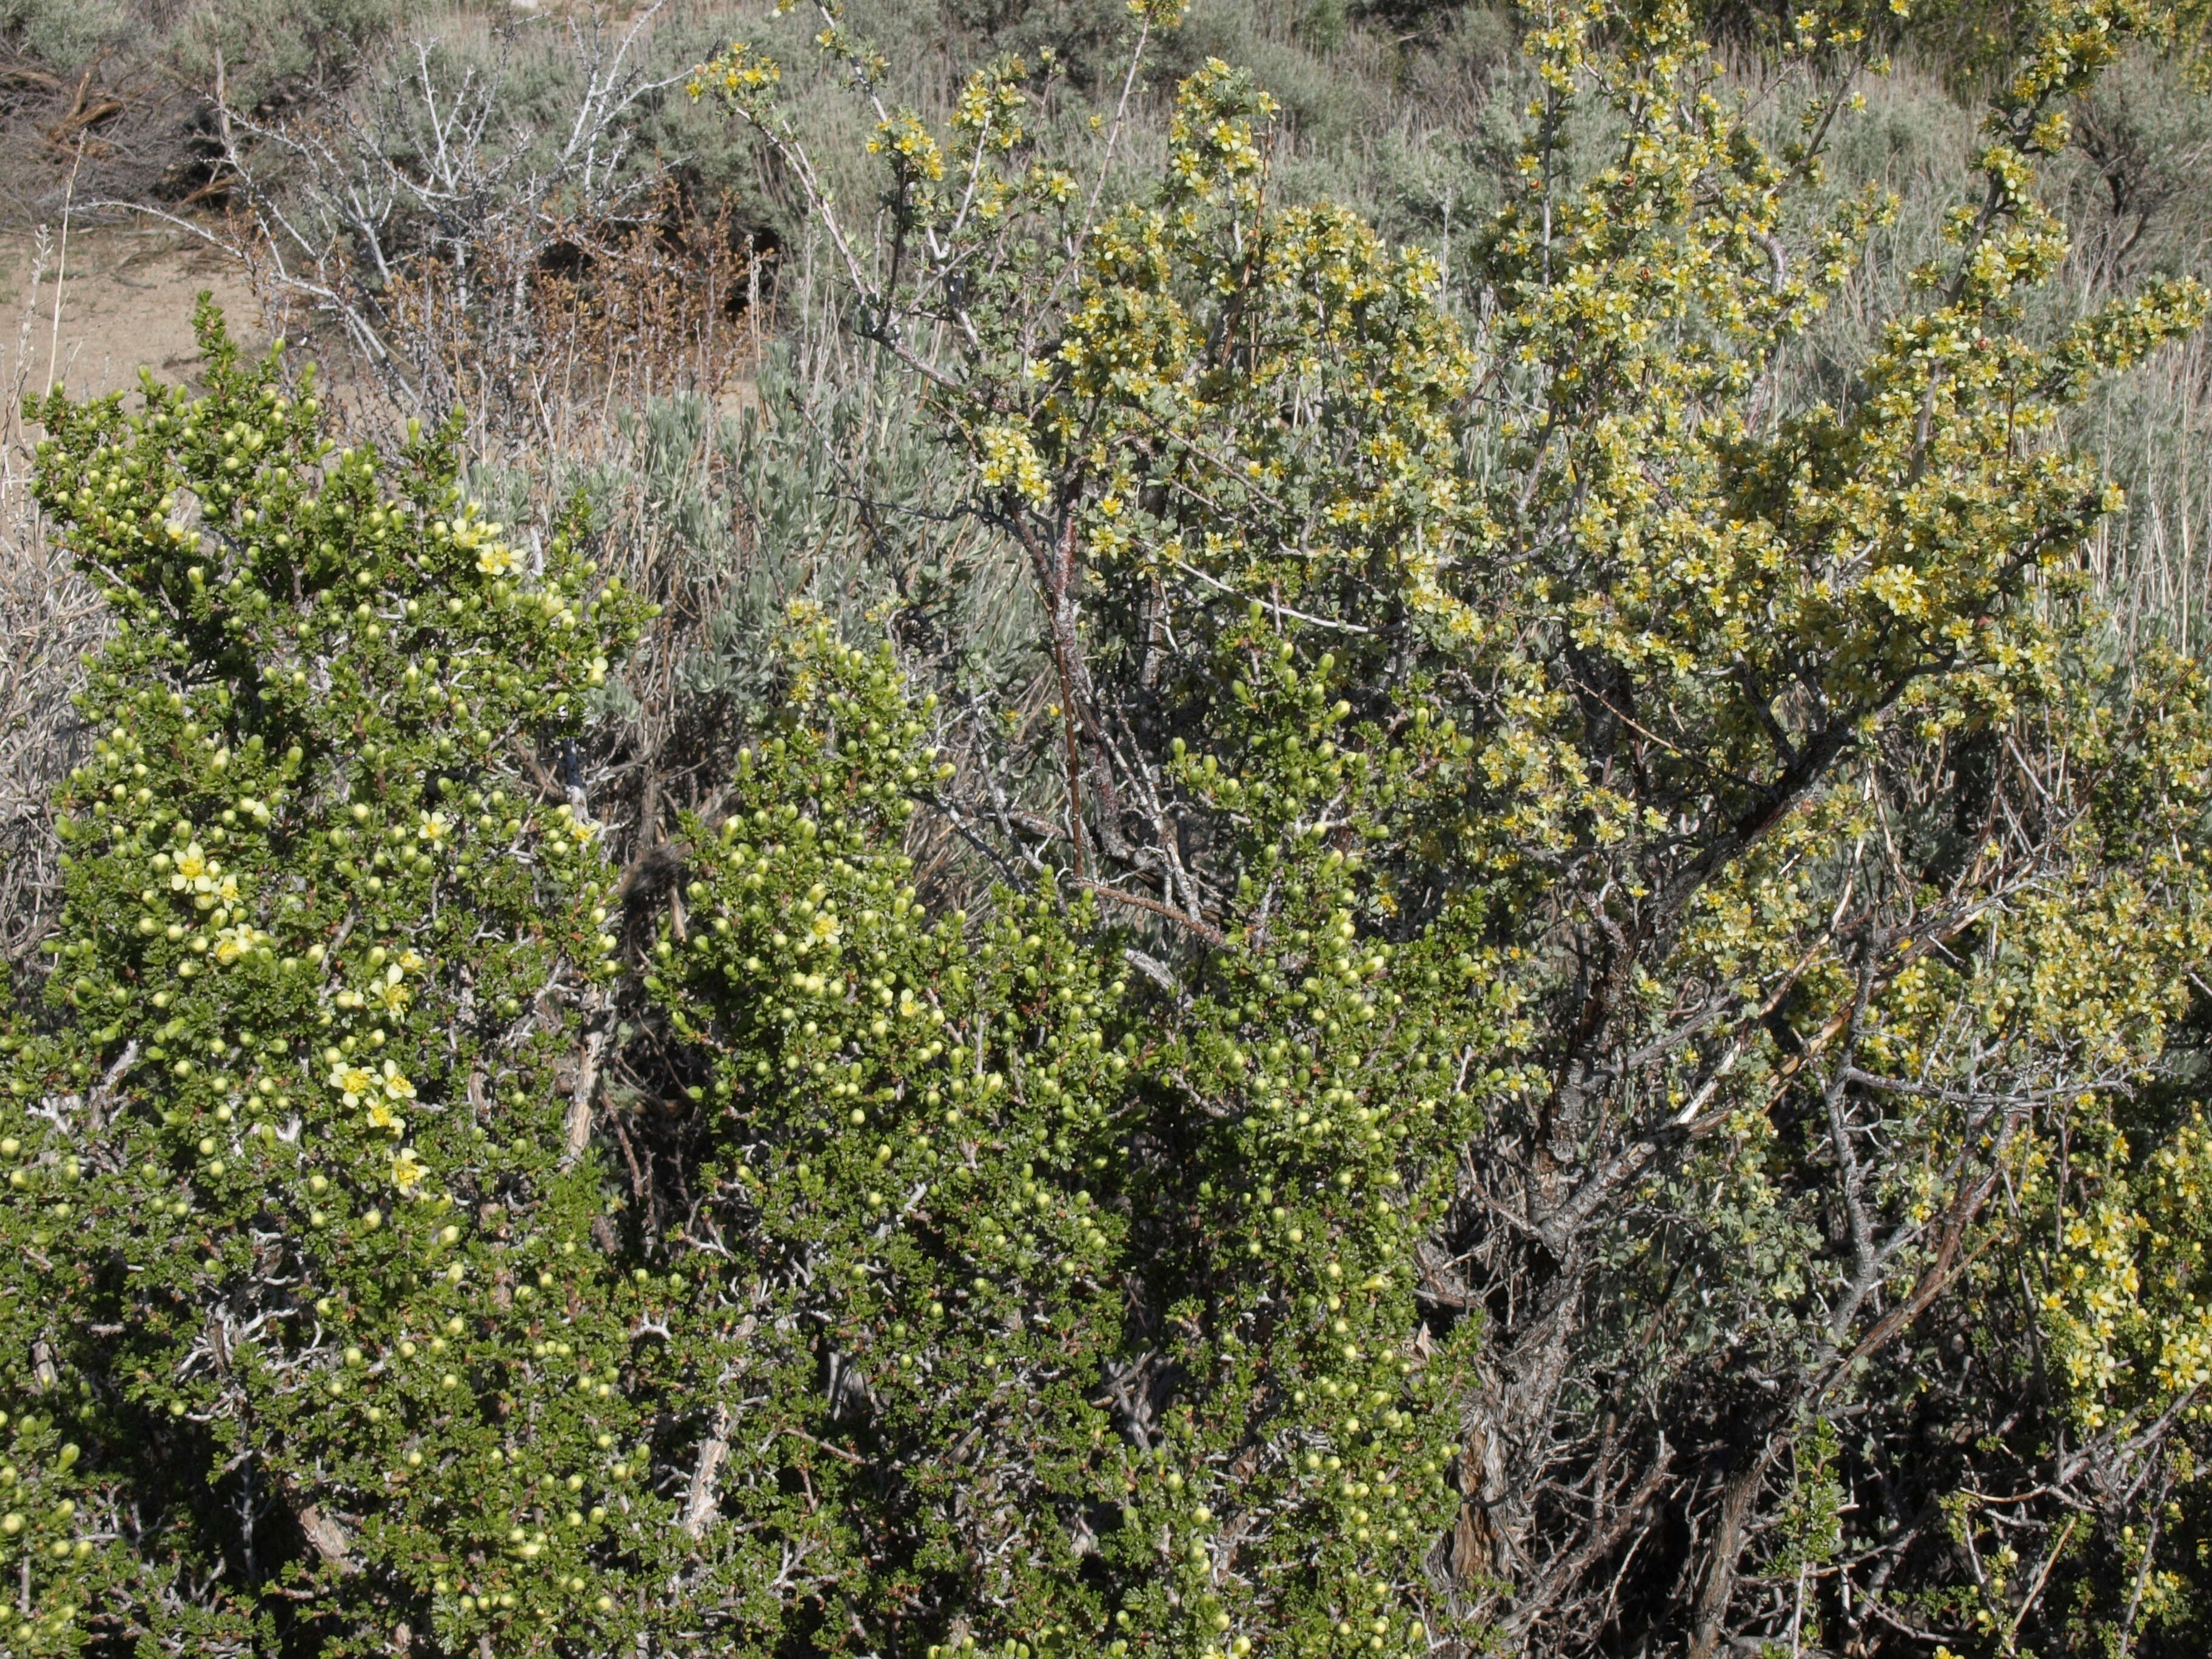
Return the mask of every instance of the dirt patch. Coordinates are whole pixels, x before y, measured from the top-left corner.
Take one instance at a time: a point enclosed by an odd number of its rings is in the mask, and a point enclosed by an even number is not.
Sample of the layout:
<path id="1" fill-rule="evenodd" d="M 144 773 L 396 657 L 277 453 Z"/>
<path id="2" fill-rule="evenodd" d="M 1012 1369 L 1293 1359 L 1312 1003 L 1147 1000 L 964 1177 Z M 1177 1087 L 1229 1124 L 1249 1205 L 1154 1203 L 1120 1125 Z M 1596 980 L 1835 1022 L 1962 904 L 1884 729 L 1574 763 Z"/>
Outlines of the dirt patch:
<path id="1" fill-rule="evenodd" d="M 73 230 L 64 250 L 56 235 L 43 252 L 44 270 L 33 278 L 41 252 L 33 235 L 10 232 L 0 266 L 0 315 L 15 324 L 9 345 L 25 389 L 35 394 L 53 382 L 82 398 L 136 386 L 142 365 L 163 380 L 190 380 L 199 357 L 191 326 L 193 307 L 201 290 L 210 290 L 228 317 L 234 337 L 252 349 L 268 342 L 260 307 L 239 267 L 186 232 L 164 227 L 125 229 L 104 228 Z"/>
<path id="2" fill-rule="evenodd" d="M 0 404 L 58 385 L 77 398 L 136 390 L 142 365 L 163 382 L 198 383 L 200 358 L 191 323 L 198 294 L 210 290 L 226 313 L 232 336 L 248 353 L 264 349 L 271 334 L 270 317 L 240 264 L 187 231 L 163 225 L 75 228 L 66 245 L 19 232 L 0 233 Z M 315 330 L 296 312 L 286 320 L 289 369 L 316 364 L 321 392 L 334 416 L 355 436 L 386 436 L 394 412 L 336 331 Z M 652 390 L 651 380 L 612 396 L 587 368 L 580 379 L 588 389 L 574 404 L 586 451 L 605 441 L 605 407 L 634 402 Z M 732 419 L 763 409 L 750 367 L 757 349 L 730 355 L 726 379 L 714 400 L 718 415 Z"/>

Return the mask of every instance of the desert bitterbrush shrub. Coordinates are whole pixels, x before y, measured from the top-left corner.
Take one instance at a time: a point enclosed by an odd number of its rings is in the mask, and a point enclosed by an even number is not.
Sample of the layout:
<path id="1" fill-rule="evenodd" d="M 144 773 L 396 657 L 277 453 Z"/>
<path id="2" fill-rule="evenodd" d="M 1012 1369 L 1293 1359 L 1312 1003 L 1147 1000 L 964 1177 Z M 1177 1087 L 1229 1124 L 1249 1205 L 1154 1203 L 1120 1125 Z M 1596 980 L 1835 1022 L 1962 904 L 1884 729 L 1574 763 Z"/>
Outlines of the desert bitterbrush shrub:
<path id="1" fill-rule="evenodd" d="M 1139 1018 L 1115 930 L 1074 879 L 997 892 L 988 921 L 922 908 L 902 843 L 915 796 L 950 776 L 927 737 L 933 700 L 908 693 L 891 655 L 845 646 L 816 620 L 790 637 L 782 730 L 743 757 L 734 811 L 685 826 L 693 875 L 646 979 L 705 1062 L 706 1142 L 683 1255 L 699 1291 L 692 1322 L 670 1348 L 698 1419 L 684 1528 L 724 1558 L 671 1570 L 732 1608 L 764 1572 L 787 1583 L 754 1642 L 771 1641 L 797 1590 L 856 1644 L 1108 1648 L 1109 1652 L 1421 1650 L 1449 1619 L 1421 1563 L 1451 1518 L 1452 1397 L 1468 1383 L 1473 1326 L 1428 1341 L 1405 1255 L 1443 1214 L 1471 1098 L 1447 1056 L 1496 1030 L 1512 1000 L 1487 994 L 1459 914 L 1397 949 L 1358 938 L 1369 903 L 1360 860 L 1303 832 L 1313 792 L 1289 783 L 1248 848 L 1255 874 L 1212 978 L 1177 1023 Z M 1357 763 L 1347 827 L 1365 831 L 1407 768 Z M 1173 1304 L 1163 1354 L 1127 1326 L 1136 1285 Z M 1266 716 L 1304 723 L 1308 702 L 1293 693 L 1262 704 Z M 1154 1405 L 1161 1368 L 1177 1385 Z"/>
<path id="2" fill-rule="evenodd" d="M 988 926 L 923 909 L 902 846 L 915 792 L 936 779 L 924 709 L 910 706 L 889 652 L 858 653 L 814 622 L 790 641 L 789 727 L 741 757 L 736 808 L 716 826 L 692 822 L 689 915 L 669 925 L 647 982 L 708 1060 L 700 1210 L 685 1255 L 702 1283 L 697 1318 L 678 1346 L 705 1417 L 685 1527 L 715 1545 L 714 1571 L 753 1583 L 794 1555 L 824 1618 L 884 1650 L 973 1605 L 1000 1635 L 1096 1637 L 1101 1607 L 1078 1572 L 1085 1510 L 1119 1500 L 1125 1459 L 1109 1418 L 1093 1397 L 1121 1340 L 1126 1224 L 1116 1204 L 1131 1060 L 1108 1036 L 1123 988 L 1090 946 L 1083 909 L 1006 894 Z M 788 1613 L 771 1601 L 753 1639 L 772 1643 Z M 786 1490 L 789 1468 L 805 1472 L 805 1503 Z"/>
<path id="3" fill-rule="evenodd" d="M 12 1443 L 7 1538 L 27 1585 L 12 1643 L 33 1652 L 136 1639 L 211 1652 L 728 1650 L 1054 1650 L 1418 1652 L 1453 1618 L 1421 1565 L 1451 1517 L 1452 1401 L 1468 1384 L 1474 1325 L 1429 1336 L 1404 1253 L 1443 1212 L 1473 1099 L 1452 1054 L 1512 1008 L 1478 986 L 1491 955 L 1456 910 L 1395 945 L 1359 937 L 1375 900 L 1358 853 L 1460 736 L 1422 725 L 1401 754 L 1316 760 L 1300 740 L 1345 718 L 1272 651 L 1236 693 L 1255 781 L 1244 899 L 1179 1027 L 1142 1018 L 1129 975 L 1164 974 L 1077 875 L 1000 886 L 975 916 L 921 896 L 908 832 L 949 781 L 934 697 L 801 611 L 764 667 L 775 712 L 717 811 L 685 819 L 681 888 L 623 987 L 607 836 L 568 778 L 586 708 L 647 609 L 583 561 L 576 525 L 512 533 L 460 498 L 454 432 L 416 432 L 398 456 L 333 447 L 312 387 L 240 359 L 209 310 L 205 395 L 146 384 L 141 404 L 45 402 L 41 498 L 116 617 L 82 702 L 96 740 L 60 798 L 68 892 L 46 994 L 6 1035 L 9 1268 L 0 1397 Z M 594 1116 L 621 994 L 689 1056 L 681 1212 L 639 1170 L 629 1135 Z M 1137 1287 L 1170 1305 L 1168 1330 L 1131 1327 Z M 1340 838 L 1313 834 L 1312 811 L 1349 786 Z M 1224 647 L 1224 672 L 1267 642 L 1255 616 Z"/>
<path id="4" fill-rule="evenodd" d="M 610 1266 L 601 1171 L 586 1132 L 595 992 L 608 975 L 610 873 L 595 824 L 523 779 L 517 744 L 556 757 L 642 606 L 594 578 L 567 533 L 524 546 L 459 499 L 451 432 L 419 431 L 403 456 L 333 448 L 309 378 L 289 392 L 275 359 L 244 363 L 204 306 L 205 395 L 147 384 L 142 409 L 47 399 L 38 487 L 59 532 L 103 586 L 116 623 L 80 702 L 98 738 L 58 800 L 69 864 L 45 1020 L 7 1037 L 4 1394 L 29 1492 L 0 1525 L 27 1538 L 15 1649 L 71 1651 L 89 1629 L 216 1653 L 325 1635 L 336 1652 L 406 1623 L 453 1647 L 517 1630 L 588 1629 L 607 1605 L 589 1556 L 621 1522 L 641 1419 L 626 1388 L 635 1288 Z"/>
<path id="5" fill-rule="evenodd" d="M 1437 264 L 1282 187 L 1272 101 L 1229 65 L 1208 63 L 1180 87 L 1157 186 L 1121 203 L 1055 166 L 1018 62 L 977 76 L 940 129 L 895 104 L 885 59 L 832 4 L 820 40 L 872 118 L 881 185 L 864 227 L 823 187 L 771 59 L 742 42 L 699 70 L 801 183 L 866 336 L 909 371 L 970 471 L 966 508 L 1022 551 L 1037 604 L 1041 718 L 980 721 L 944 805 L 1010 868 L 1043 871 L 1143 928 L 1144 1180 L 1132 1185 L 1133 1325 L 1161 1385 L 1119 1412 L 1126 1431 L 1200 1466 L 1228 1537 L 1201 1597 L 1139 1540 L 1182 1536 L 1139 1481 L 1103 1552 L 1128 1572 L 1131 1644 L 1350 1645 L 1473 1633 L 1516 1652 L 1827 1646 L 2042 1641 L 2068 1608 L 2113 1640 L 2189 1638 L 2169 1577 L 2191 1521 L 2111 1494 L 2193 1482 L 2193 1336 L 2203 1280 L 2148 1155 L 2192 1170 L 2165 1095 L 2188 1085 L 2191 987 L 2204 951 L 2203 685 L 2185 665 L 2115 672 L 2081 568 L 2117 494 L 2064 424 L 2087 391 L 2198 327 L 2204 291 L 2177 276 L 2047 328 L 2025 301 L 2060 271 L 2068 239 L 2036 181 L 2067 144 L 2067 111 L 2129 41 L 2173 37 L 2164 8 L 2065 0 L 2020 11 L 1946 237 L 1821 399 L 1777 374 L 1844 291 L 1895 204 L 1829 183 L 1821 155 L 1898 32 L 1898 14 L 1844 3 L 1793 12 L 1772 82 L 1735 90 L 1690 6 L 1558 7 L 1522 7 L 1533 95 L 1515 178 L 1457 270 L 1455 317 Z M 1467 1501 L 1448 1517 L 1362 1434 L 1409 1411 Z M 2001 1573 L 1969 1570 L 1984 1494 L 2030 1490 Z M 1334 1352 L 1297 1329 L 1316 1267 L 1377 1298 L 1324 1310 Z M 1394 1395 L 1357 1312 L 1425 1364 Z M 1855 1513 L 1839 1540 L 1807 1521 L 1808 1493 L 1841 1485 Z"/>

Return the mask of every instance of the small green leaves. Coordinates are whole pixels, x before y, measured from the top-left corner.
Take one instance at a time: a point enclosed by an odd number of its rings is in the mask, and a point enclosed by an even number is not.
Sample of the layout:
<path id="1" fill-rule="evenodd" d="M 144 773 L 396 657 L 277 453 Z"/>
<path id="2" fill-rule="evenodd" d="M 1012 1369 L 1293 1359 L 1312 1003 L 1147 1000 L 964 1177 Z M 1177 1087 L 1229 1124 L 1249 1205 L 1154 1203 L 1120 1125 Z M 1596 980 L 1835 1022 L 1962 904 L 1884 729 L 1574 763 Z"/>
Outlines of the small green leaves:
<path id="1" fill-rule="evenodd" d="M 104 736 L 60 798 L 73 856 L 50 1000 L 70 1018 L 13 1047 L 8 1109 L 25 1190 L 54 1199 L 5 1211 L 9 1244 L 43 1262 L 11 1294 L 0 1346 L 0 1395 L 63 1389 L 77 1437 L 52 1462 L 107 1504 L 174 1512 L 167 1551 L 215 1563 L 234 1547 L 195 1507 L 245 1490 L 230 1437 L 252 1423 L 252 1480 L 281 1492 L 309 1548 L 291 1571 L 349 1620 L 421 1620 L 442 1565 L 523 1502 L 458 1470 L 533 1422 L 558 1435 L 636 1422 L 613 1359 L 629 1341 L 599 1254 L 551 1257 L 546 1239 L 588 1237 L 603 1209 L 593 1158 L 558 1155 L 574 1131 L 557 1069 L 575 1063 L 612 880 L 593 826 L 523 781 L 516 746 L 558 742 L 579 730 L 585 696 L 642 620 L 635 598 L 592 581 L 567 525 L 530 551 L 458 493 L 452 428 L 416 432 L 402 464 L 325 444 L 313 398 L 289 395 L 271 358 L 242 365 L 212 307 L 202 307 L 209 389 L 198 398 L 148 382 L 143 413 L 49 398 L 38 488 L 80 562 L 112 580 L 117 635 L 93 666 L 82 708 Z M 47 1620 L 128 1620 L 212 1642 L 264 1619 L 264 1585 L 240 1577 L 189 1614 L 166 1599 L 152 1566 L 106 1544 L 70 1555 Z M 437 1615 L 495 1638 L 552 1597 L 580 1632 L 597 1616 L 564 1589 L 586 1540 L 566 1533 L 495 1570 L 506 1589 Z M 588 1392 L 532 1364 L 529 1350 L 557 1309 L 568 1346 L 593 1357 Z M 105 1079 L 100 1114 L 70 1133 L 33 1109 L 84 1074 Z M 167 1425 L 158 1460 L 136 1459 L 150 1424 Z M 131 1261 L 129 1275 L 83 1277 L 77 1263 Z M 131 1334 L 122 1349 L 85 1334 L 88 1326 Z"/>

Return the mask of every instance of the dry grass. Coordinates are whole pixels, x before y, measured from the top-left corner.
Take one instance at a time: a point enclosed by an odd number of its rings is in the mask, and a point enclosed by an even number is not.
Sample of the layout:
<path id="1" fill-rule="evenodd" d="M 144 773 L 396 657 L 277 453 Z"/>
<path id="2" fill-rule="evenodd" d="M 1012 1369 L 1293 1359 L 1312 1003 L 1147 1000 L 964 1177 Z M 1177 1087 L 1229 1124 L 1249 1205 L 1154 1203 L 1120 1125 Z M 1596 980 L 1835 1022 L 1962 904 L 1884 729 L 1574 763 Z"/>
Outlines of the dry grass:
<path id="1" fill-rule="evenodd" d="M 472 453 L 495 465 L 557 454 L 588 463 L 602 454 L 624 411 L 674 394 L 720 398 L 747 380 L 763 333 L 765 276 L 770 264 L 725 202 L 708 213 L 692 212 L 674 190 L 664 188 L 637 213 L 488 236 L 471 251 L 467 264 L 428 257 L 410 262 L 374 291 L 379 350 L 357 352 L 348 377 L 356 389 L 349 410 L 374 433 L 412 415 L 465 410 Z M 353 283 L 367 305 L 367 284 Z"/>
<path id="2" fill-rule="evenodd" d="M 2128 511 L 2101 527 L 2089 550 L 2091 572 L 2130 655 L 2154 639 L 2193 653 L 2212 643 L 2212 343 L 2202 331 L 2134 371 L 2083 422 L 2110 469 L 2129 489 Z"/>
<path id="3" fill-rule="evenodd" d="M 24 397 L 44 389 L 40 367 L 50 361 L 51 342 L 41 333 L 58 331 L 63 270 L 59 245 L 40 232 L 15 331 L 0 365 L 7 405 L 0 422 L 0 952 L 12 969 L 22 964 L 46 932 L 58 902 L 59 847 L 52 834 L 48 798 L 82 748 L 82 734 L 70 701 L 82 678 L 82 655 L 101 638 L 105 619 L 95 593 L 47 535 L 30 489 L 32 439 L 21 417 Z"/>

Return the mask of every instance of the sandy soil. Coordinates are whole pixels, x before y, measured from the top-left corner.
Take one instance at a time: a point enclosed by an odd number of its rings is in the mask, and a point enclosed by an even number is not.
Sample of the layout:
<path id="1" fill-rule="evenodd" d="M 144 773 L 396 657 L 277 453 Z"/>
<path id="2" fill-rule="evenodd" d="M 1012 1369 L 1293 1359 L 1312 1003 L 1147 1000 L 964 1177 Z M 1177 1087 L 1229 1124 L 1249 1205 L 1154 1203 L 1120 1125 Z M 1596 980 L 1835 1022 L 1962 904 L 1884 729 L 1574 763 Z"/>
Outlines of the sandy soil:
<path id="1" fill-rule="evenodd" d="M 73 230 L 64 251 L 57 238 L 45 249 L 44 269 L 33 282 L 40 252 L 33 235 L 14 228 L 0 234 L 0 356 L 26 391 L 36 394 L 52 380 L 80 397 L 136 386 L 142 364 L 163 379 L 191 380 L 198 356 L 190 323 L 198 293 L 210 289 L 227 313 L 235 337 L 251 348 L 266 344 L 261 310 L 239 268 L 185 232 L 159 227 L 139 229 L 97 228 Z"/>
<path id="2" fill-rule="evenodd" d="M 234 338 L 252 352 L 264 348 L 270 336 L 265 314 L 240 266 L 187 232 L 159 225 L 139 228 L 94 228 L 73 230 L 64 251 L 56 239 L 41 251 L 33 234 L 0 228 L 0 405 L 58 383 L 79 398 L 136 389 L 142 364 L 164 380 L 195 383 L 199 359 L 190 322 L 198 292 L 210 290 L 226 312 Z M 346 407 L 361 389 L 346 353 L 330 340 L 298 340 L 292 367 L 319 363 L 325 397 Z M 747 374 L 738 377 L 715 400 L 725 417 L 761 408 L 757 386 Z M 0 433 L 13 432 L 13 422 L 0 418 Z M 58 268 L 61 273 L 58 318 L 56 310 Z"/>

